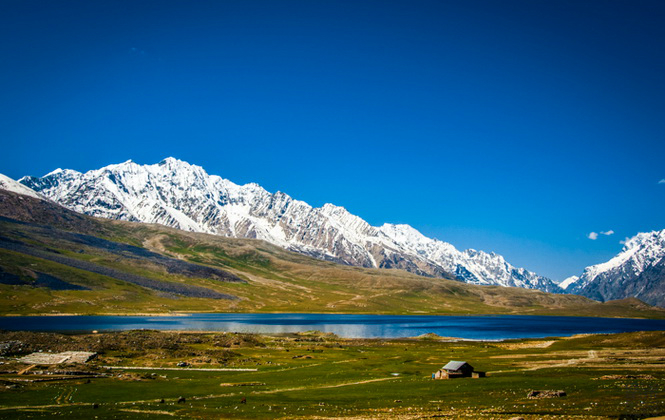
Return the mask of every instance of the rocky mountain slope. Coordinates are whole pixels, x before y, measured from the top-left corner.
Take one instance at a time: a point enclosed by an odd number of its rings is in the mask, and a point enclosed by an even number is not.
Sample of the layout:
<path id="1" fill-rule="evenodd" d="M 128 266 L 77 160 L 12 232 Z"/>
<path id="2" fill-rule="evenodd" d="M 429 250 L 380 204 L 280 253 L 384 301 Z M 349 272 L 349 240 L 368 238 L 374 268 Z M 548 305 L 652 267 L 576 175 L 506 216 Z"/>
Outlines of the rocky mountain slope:
<path id="1" fill-rule="evenodd" d="M 122 220 L 156 223 L 188 231 L 210 233 L 227 237 L 263 239 L 280 247 L 325 260 L 365 267 L 400 268 L 417 274 L 438 277 L 452 276 L 462 281 L 473 284 L 510 286 L 560 292 L 560 288 L 550 280 L 527 270 L 512 266 L 500 255 L 473 250 L 458 251 L 452 244 L 426 237 L 410 226 L 387 224 L 376 228 L 341 207 L 330 204 L 315 208 L 282 192 L 271 193 L 256 184 L 237 185 L 218 176 L 208 174 L 200 167 L 172 158 L 168 158 L 154 165 L 140 165 L 130 161 L 83 173 L 59 169 L 40 178 L 24 177 L 19 182 L 44 196 L 72 210 L 94 216 Z"/>
<path id="2" fill-rule="evenodd" d="M 665 306 L 665 230 L 637 234 L 626 242 L 622 251 L 608 262 L 587 267 L 579 279 L 571 278 L 569 282 L 560 284 L 569 293 L 579 294 L 600 301 L 604 301 L 629 297 L 635 297 L 654 305 Z"/>

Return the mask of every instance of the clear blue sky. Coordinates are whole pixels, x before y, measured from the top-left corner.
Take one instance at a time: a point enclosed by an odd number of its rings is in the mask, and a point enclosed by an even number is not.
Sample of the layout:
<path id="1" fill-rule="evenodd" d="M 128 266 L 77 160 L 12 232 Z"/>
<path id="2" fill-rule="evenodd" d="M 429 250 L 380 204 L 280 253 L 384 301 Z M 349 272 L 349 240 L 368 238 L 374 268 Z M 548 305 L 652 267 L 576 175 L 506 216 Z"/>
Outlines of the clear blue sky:
<path id="1" fill-rule="evenodd" d="M 463 248 L 500 252 L 512 263 L 558 280 L 580 272 L 585 266 L 605 261 L 621 249 L 620 239 L 665 225 L 665 154 L 665 1 L 616 0 L 296 1 L 108 1 L 3 0 L 0 4 L 0 171 L 11 177 L 42 175 L 58 167 L 84 171 L 131 159 L 139 163 L 153 163 L 171 155 L 238 183 L 257 182 L 272 192 L 280 190 L 316 206 L 332 201 L 378 226 L 384 222 L 409 223 L 424 233 Z M 588 239 L 589 232 L 615 231 L 614 235 Z"/>

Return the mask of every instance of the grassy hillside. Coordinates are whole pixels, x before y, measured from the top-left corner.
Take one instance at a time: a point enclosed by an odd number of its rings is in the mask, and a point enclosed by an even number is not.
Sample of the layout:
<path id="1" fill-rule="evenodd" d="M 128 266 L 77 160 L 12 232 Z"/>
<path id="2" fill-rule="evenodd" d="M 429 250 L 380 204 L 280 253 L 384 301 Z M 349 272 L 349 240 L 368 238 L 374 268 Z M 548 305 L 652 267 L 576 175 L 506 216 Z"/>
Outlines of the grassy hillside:
<path id="1" fill-rule="evenodd" d="M 212 235 L 185 232 L 161 226 L 97 219 L 74 213 L 54 204 L 0 191 L 0 306 L 3 314 L 51 314 L 60 313 L 93 314 L 164 313 L 172 311 L 388 313 L 393 314 L 538 314 L 641 317 L 665 317 L 665 312 L 632 299 L 601 304 L 579 296 L 550 294 L 526 289 L 468 285 L 454 280 L 421 277 L 399 270 L 367 269 L 325 262 L 287 251 L 262 241 L 224 238 Z"/>

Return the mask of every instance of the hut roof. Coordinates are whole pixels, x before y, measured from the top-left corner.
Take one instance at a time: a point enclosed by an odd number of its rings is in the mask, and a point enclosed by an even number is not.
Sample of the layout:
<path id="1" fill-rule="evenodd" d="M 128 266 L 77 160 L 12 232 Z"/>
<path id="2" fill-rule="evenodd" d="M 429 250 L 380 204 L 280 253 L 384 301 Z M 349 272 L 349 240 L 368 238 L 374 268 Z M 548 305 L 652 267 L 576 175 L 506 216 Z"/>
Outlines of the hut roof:
<path id="1" fill-rule="evenodd" d="M 442 368 L 443 370 L 456 371 L 460 369 L 465 365 L 467 365 L 470 367 L 467 362 L 463 361 L 450 361 Z"/>

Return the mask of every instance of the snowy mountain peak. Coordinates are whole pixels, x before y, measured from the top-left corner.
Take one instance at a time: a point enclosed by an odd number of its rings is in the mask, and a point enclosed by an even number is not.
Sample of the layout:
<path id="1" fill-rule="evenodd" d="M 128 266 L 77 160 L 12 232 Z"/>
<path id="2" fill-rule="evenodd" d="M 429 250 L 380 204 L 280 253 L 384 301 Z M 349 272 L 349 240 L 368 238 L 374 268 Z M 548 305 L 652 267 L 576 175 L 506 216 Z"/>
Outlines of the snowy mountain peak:
<path id="1" fill-rule="evenodd" d="M 126 161 L 118 164 L 112 164 L 102 168 L 97 171 L 104 172 L 123 172 L 128 171 L 135 172 L 139 169 L 140 165 L 137 164 L 131 160 Z"/>
<path id="2" fill-rule="evenodd" d="M 173 157 L 167 157 L 158 163 L 153 165 L 147 165 L 150 166 L 166 168 L 172 171 L 190 171 L 200 173 L 205 171 L 202 167 L 195 165 L 189 163 L 178 159 Z"/>
<path id="3" fill-rule="evenodd" d="M 71 169 L 67 169 L 57 168 L 57 169 L 45 175 L 44 176 L 44 177 L 55 176 L 55 175 L 62 176 L 66 176 L 70 175 L 71 176 L 80 174 L 80 172 Z M 19 180 L 20 183 L 23 178 L 27 178 L 25 177 L 24 177 Z"/>
<path id="4" fill-rule="evenodd" d="M 559 287 L 565 290 L 570 286 L 578 281 L 580 277 L 578 276 L 571 276 L 561 281 L 563 282 L 559 283 Z"/>
<path id="5" fill-rule="evenodd" d="M 621 252 L 607 262 L 587 267 L 579 279 L 567 285 L 566 292 L 580 294 L 600 301 L 630 297 L 636 297 L 649 303 L 661 305 L 665 304 L 665 257 L 665 230 L 639 233 L 626 241 Z"/>
<path id="6" fill-rule="evenodd" d="M 183 161 L 181 161 L 173 157 L 168 157 L 157 163 L 160 165 L 171 165 L 179 163 L 186 163 Z"/>
<path id="7" fill-rule="evenodd" d="M 622 252 L 628 252 L 637 248 L 643 248 L 661 244 L 665 243 L 665 229 L 659 231 L 645 232 L 639 233 L 633 237 L 625 241 L 624 246 Z"/>
<path id="8" fill-rule="evenodd" d="M 62 168 L 58 168 L 54 170 L 43 176 L 47 176 L 56 175 L 64 171 L 63 170 Z"/>
<path id="9" fill-rule="evenodd" d="M 421 232 L 409 225 L 405 224 L 394 224 L 386 223 L 379 228 L 379 229 L 386 235 L 398 243 L 408 243 L 414 246 L 426 246 L 436 240 L 425 237 Z"/>
<path id="10" fill-rule="evenodd" d="M 30 188 L 8 177 L 3 174 L 0 174 L 0 189 L 2 189 L 23 195 L 25 195 L 43 200 L 44 198 L 36 192 Z"/>
<path id="11" fill-rule="evenodd" d="M 586 268 L 584 273 L 581 277 L 580 282 L 589 282 L 594 280 L 598 275 L 619 269 L 629 263 L 633 272 L 642 272 L 650 264 L 665 256 L 665 230 L 648 232 L 639 233 L 625 242 L 623 250 L 616 256 L 607 262 L 588 267 Z"/>
<path id="12" fill-rule="evenodd" d="M 232 237 L 259 238 L 288 249 L 319 258 L 357 266 L 405 269 L 422 275 L 439 276 L 451 275 L 469 283 L 537 288 L 549 291 L 562 291 L 550 281 L 524 269 L 511 266 L 499 255 L 472 250 L 461 252 L 451 244 L 426 237 L 408 224 L 386 224 L 375 228 L 343 207 L 328 203 L 317 209 L 282 192 L 270 193 L 254 182 L 241 186 L 218 176 L 208 174 L 203 168 L 171 157 L 152 165 L 139 165 L 132 160 L 83 173 L 65 170 L 54 171 L 41 178 L 23 177 L 20 182 L 72 210 L 100 217 L 161 224 L 185 230 L 209 233 Z"/>

